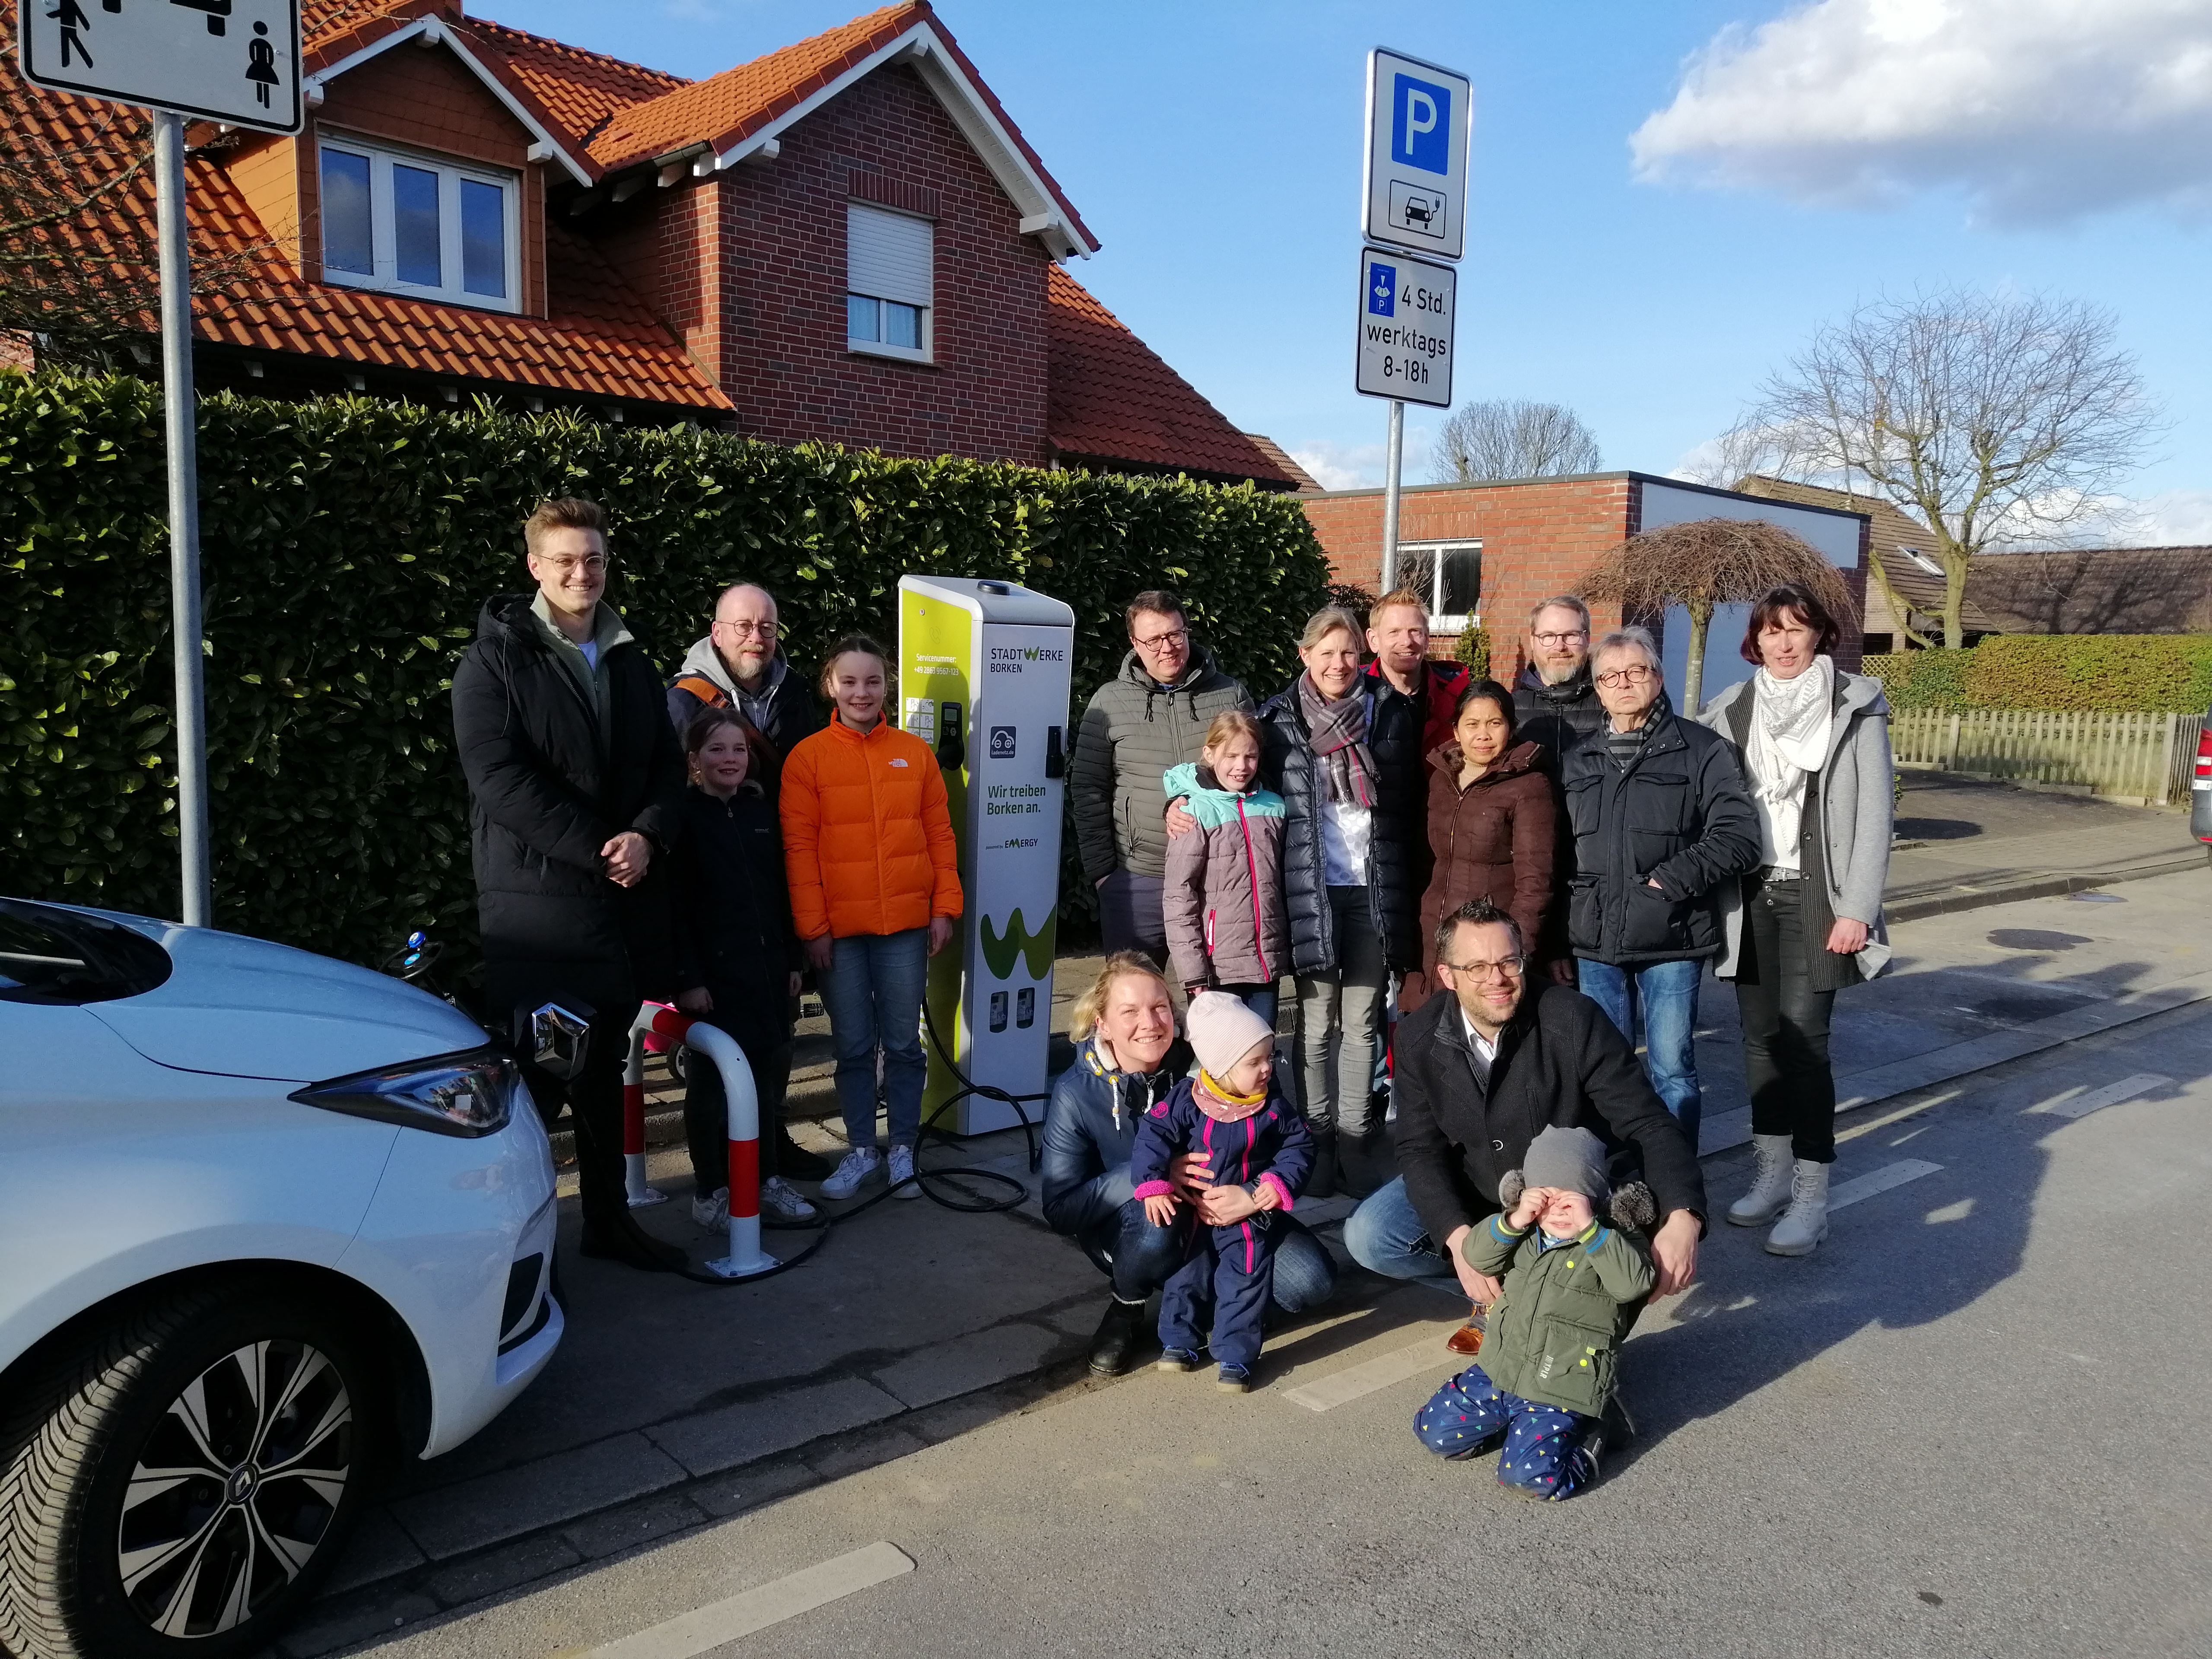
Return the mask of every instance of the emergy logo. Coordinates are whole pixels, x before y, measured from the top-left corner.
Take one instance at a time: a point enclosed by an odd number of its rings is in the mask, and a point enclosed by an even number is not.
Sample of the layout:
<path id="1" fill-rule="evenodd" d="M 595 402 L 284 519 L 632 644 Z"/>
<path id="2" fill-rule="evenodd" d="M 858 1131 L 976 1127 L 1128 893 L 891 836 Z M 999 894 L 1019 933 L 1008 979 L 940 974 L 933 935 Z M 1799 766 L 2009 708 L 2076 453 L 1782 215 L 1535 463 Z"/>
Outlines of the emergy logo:
<path id="1" fill-rule="evenodd" d="M 1028 932 L 1021 909 L 1014 910 L 1002 937 L 987 914 L 981 921 L 980 933 L 982 955 L 994 978 L 1003 980 L 1009 978 L 1018 957 L 1024 960 L 1031 979 L 1042 981 L 1049 969 L 1052 960 L 1057 916 L 1056 908 L 1034 935 Z"/>

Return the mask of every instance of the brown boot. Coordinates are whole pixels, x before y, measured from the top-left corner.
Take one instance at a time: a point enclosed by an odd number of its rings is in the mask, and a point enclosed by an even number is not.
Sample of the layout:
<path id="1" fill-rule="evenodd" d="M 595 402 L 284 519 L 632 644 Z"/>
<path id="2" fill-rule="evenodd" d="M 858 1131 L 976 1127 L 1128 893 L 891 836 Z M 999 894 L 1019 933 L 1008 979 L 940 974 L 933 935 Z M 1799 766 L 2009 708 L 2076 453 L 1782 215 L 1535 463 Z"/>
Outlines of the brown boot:
<path id="1" fill-rule="evenodd" d="M 1449 1352 L 1472 1358 L 1480 1352 L 1486 1332 L 1486 1306 L 1474 1303 L 1466 1322 L 1448 1338 L 1446 1345 Z"/>

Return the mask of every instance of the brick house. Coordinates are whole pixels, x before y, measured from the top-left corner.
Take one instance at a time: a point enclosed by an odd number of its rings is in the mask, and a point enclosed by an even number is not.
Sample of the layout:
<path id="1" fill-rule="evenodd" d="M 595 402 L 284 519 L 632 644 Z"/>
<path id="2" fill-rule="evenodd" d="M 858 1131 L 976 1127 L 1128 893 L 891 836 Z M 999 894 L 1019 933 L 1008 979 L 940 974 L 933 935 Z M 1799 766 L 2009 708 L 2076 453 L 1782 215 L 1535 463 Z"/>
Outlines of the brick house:
<path id="1" fill-rule="evenodd" d="M 1581 575 L 1601 556 L 1632 534 L 1705 518 L 1765 519 L 1799 536 L 1843 570 L 1863 606 L 1869 517 L 1863 513 L 1776 500 L 1632 471 L 1486 483 L 1410 485 L 1401 495 L 1399 580 L 1427 595 L 1438 654 L 1449 654 L 1468 627 L 1486 626 L 1492 640 L 1493 675 L 1509 679 L 1522 671 L 1528 611 L 1545 597 L 1575 591 Z M 1381 579 L 1382 490 L 1372 489 L 1305 495 L 1302 502 L 1340 581 L 1373 592 Z M 1710 696 L 1749 674 L 1735 649 L 1747 619 L 1747 605 L 1717 606 L 1709 635 L 1704 686 Z M 1667 658 L 1668 682 L 1679 696 L 1686 653 L 1687 617 L 1678 607 L 1656 622 Z M 1838 665 L 1856 671 L 1861 655 L 1855 631 L 1835 652 Z M 1593 605 L 1593 624 L 1601 629 L 1620 623 L 1617 607 Z"/>
<path id="2" fill-rule="evenodd" d="M 1097 251 L 1097 240 L 927 0 L 896 5 L 696 82 L 467 15 L 461 0 L 303 0 L 305 130 L 295 137 L 193 127 L 189 185 L 195 245 L 246 258 L 251 275 L 196 301 L 196 371 L 203 383 L 288 396 L 347 390 L 454 404 L 481 394 L 532 408 L 579 406 L 605 419 L 696 420 L 781 444 L 821 439 L 883 451 L 1193 475 L 1289 490 L 1299 483 L 1142 344 L 1062 268 Z M 85 100 L 35 94 L 33 116 L 82 146 L 104 109 Z M 113 211 L 151 219 L 149 187 L 118 192 Z"/>

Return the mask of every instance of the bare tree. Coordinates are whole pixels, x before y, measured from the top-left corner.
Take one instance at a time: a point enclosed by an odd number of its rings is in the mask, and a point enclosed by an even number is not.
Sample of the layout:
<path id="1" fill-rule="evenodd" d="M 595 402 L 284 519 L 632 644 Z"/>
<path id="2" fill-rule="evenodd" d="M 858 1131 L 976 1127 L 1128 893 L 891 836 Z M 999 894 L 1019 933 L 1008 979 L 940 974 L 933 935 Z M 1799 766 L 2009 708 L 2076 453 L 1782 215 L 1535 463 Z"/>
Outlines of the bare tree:
<path id="1" fill-rule="evenodd" d="M 1671 526 L 1627 538 L 1584 575 L 1576 589 L 1584 599 L 1618 601 L 1625 617 L 1662 612 L 1671 603 L 1683 605 L 1690 622 L 1682 714 L 1694 717 L 1701 700 L 1703 670 L 1710 622 L 1715 605 L 1754 601 L 1777 585 L 1794 581 L 1808 587 L 1842 626 L 1855 623 L 1858 610 L 1840 573 L 1801 538 L 1765 520 L 1714 518 Z"/>
<path id="2" fill-rule="evenodd" d="M 1476 402 L 1462 407 L 1448 417 L 1438 434 L 1432 471 L 1435 483 L 1465 483 L 1569 475 L 1595 471 L 1602 465 L 1595 436 L 1571 410 L 1560 404 L 1515 400 Z"/>
<path id="3" fill-rule="evenodd" d="M 1864 305 L 1842 322 L 1820 330 L 1808 347 L 1770 380 L 1743 427 L 1783 435 L 1784 470 L 1807 481 L 1838 480 L 1848 489 L 1860 480 L 1931 526 L 1931 553 L 1945 572 L 1944 643 L 1962 644 L 1961 613 L 1970 559 L 1993 546 L 2043 538 L 2109 513 L 2106 497 L 2131 470 L 2160 421 L 2131 356 L 2117 348 L 2112 314 L 2082 302 L 2038 295 L 1996 297 L 1956 289 Z"/>
<path id="4" fill-rule="evenodd" d="M 0 331 L 32 337 L 46 360 L 103 362 L 117 343 L 157 329 L 160 259 L 154 223 L 151 118 L 133 107 L 51 95 L 22 82 L 16 68 L 14 16 L 0 17 Z M 273 244 L 210 251 L 195 248 L 193 288 L 204 301 L 226 301 L 258 270 Z M 193 152 L 201 155 L 237 141 L 233 136 Z"/>

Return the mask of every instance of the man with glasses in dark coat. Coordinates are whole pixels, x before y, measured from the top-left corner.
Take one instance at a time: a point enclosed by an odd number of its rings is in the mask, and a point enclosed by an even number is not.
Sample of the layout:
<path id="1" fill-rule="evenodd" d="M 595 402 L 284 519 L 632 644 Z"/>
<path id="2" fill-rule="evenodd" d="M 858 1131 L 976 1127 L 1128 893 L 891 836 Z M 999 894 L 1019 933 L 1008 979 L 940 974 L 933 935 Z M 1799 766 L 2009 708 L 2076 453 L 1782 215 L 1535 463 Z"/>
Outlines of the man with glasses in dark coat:
<path id="1" fill-rule="evenodd" d="M 668 720 L 661 678 L 614 608 L 603 600 L 608 560 L 604 512 L 595 502 L 567 497 L 544 502 L 523 526 L 534 592 L 491 599 L 454 676 L 453 699 L 457 749 L 469 784 L 472 847 L 485 964 L 487 1017 L 496 1029 L 550 1001 L 591 1011 L 585 1066 L 564 1088 L 575 1127 L 585 1254 L 646 1263 L 659 1254 L 628 1217 L 622 1148 L 622 1078 L 630 1029 L 644 993 L 665 989 L 667 932 L 658 873 L 678 832 L 685 759 Z M 528 1081 L 543 1105 L 560 1098 L 563 1085 L 533 1066 Z"/>

